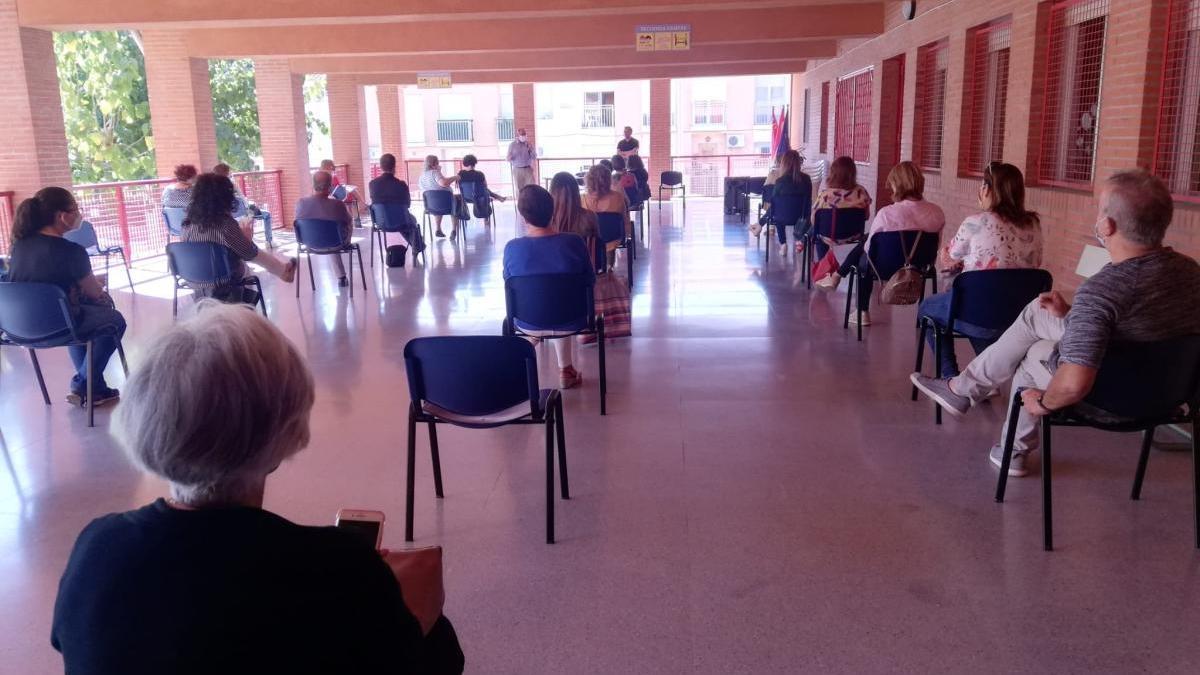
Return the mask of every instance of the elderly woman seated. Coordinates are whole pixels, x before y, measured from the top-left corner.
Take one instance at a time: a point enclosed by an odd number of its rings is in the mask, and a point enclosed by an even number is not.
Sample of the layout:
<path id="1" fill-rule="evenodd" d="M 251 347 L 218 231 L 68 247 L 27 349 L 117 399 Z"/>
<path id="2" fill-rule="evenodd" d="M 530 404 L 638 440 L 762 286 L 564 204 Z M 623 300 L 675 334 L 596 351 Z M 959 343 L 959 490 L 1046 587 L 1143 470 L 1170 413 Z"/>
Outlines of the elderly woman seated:
<path id="1" fill-rule="evenodd" d="M 307 445 L 315 384 L 299 352 L 272 324 L 245 308 L 206 300 L 196 318 L 175 325 L 152 344 L 128 382 L 124 400 L 114 415 L 114 434 L 137 467 L 170 483 L 170 496 L 133 511 L 107 515 L 92 521 L 79 536 L 60 584 L 51 639 L 70 673 L 280 672 L 363 673 L 392 672 L 461 672 L 464 661 L 451 625 L 441 614 L 441 601 L 419 585 L 400 582 L 389 566 L 400 553 L 381 554 L 356 534 L 331 527 L 297 525 L 263 508 L 266 477 Z"/>

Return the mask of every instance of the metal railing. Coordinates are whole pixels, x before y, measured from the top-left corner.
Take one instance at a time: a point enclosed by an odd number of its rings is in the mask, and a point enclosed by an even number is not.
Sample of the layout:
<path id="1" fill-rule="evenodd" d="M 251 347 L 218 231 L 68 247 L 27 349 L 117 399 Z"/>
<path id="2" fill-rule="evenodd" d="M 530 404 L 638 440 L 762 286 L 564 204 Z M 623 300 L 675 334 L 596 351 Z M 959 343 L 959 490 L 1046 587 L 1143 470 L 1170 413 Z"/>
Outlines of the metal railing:
<path id="1" fill-rule="evenodd" d="M 721 101 L 713 101 L 699 100 L 693 102 L 693 125 L 711 125 L 709 126 L 722 125 L 725 123 L 725 102 Z"/>
<path id="2" fill-rule="evenodd" d="M 743 155 L 719 155 L 673 156 L 671 160 L 672 170 L 682 172 L 688 195 L 718 197 L 724 195 L 724 179 L 733 176 L 765 176 L 770 166 L 770 158 L 763 155 L 751 154 Z"/>
<path id="3" fill-rule="evenodd" d="M 756 104 L 754 115 L 754 125 L 771 125 L 773 121 L 773 107 L 767 104 Z"/>
<path id="4" fill-rule="evenodd" d="M 515 121 L 511 118 L 496 118 L 496 136 L 498 142 L 507 142 L 515 139 Z"/>
<path id="5" fill-rule="evenodd" d="M 440 119 L 436 121 L 437 137 L 437 142 L 469 142 L 473 141 L 473 120 L 444 120 Z"/>
<path id="6" fill-rule="evenodd" d="M 614 105 L 608 104 L 585 104 L 582 111 L 581 128 L 615 128 L 615 109 Z"/>

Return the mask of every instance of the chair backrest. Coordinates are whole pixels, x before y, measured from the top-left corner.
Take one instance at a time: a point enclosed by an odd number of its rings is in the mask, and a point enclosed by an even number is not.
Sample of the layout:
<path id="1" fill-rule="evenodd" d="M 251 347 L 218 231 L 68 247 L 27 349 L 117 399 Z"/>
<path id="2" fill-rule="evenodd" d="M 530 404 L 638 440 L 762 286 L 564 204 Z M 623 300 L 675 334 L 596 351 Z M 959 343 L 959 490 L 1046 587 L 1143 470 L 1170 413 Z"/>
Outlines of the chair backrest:
<path id="1" fill-rule="evenodd" d="M 433 215 L 450 215 L 453 211 L 453 193 L 448 190 L 427 190 L 422 193 L 423 202 L 426 212 Z"/>
<path id="2" fill-rule="evenodd" d="M 238 195 L 235 199 L 234 206 L 231 213 L 232 217 L 236 219 L 240 219 L 248 215 L 249 211 L 247 201 L 242 197 Z"/>
<path id="3" fill-rule="evenodd" d="M 340 201 L 344 201 L 348 194 L 347 188 L 343 185 L 339 185 L 334 187 L 330 195 L 333 199 Z"/>
<path id="4" fill-rule="evenodd" d="M 585 239 L 585 245 L 592 254 L 594 268 L 598 275 L 607 272 L 607 251 L 605 246 L 605 242 L 598 237 L 589 237 Z"/>
<path id="5" fill-rule="evenodd" d="M 459 185 L 462 196 L 464 200 L 470 203 L 474 203 L 479 200 L 489 197 L 487 191 L 482 189 L 482 184 L 477 181 L 461 181 Z"/>
<path id="6" fill-rule="evenodd" d="M 502 336 L 444 336 L 411 339 L 403 348 L 411 400 L 418 405 L 425 401 L 462 416 L 482 416 L 497 413 L 527 402 L 535 416 L 540 413 L 540 397 L 535 349 L 528 341 L 520 337 Z"/>
<path id="7" fill-rule="evenodd" d="M 204 283 L 218 285 L 227 283 L 233 278 L 233 253 L 227 246 L 211 242 L 176 242 L 167 244 L 168 265 L 172 274 L 186 281 L 194 283 Z"/>
<path id="8" fill-rule="evenodd" d="M 831 232 L 840 240 L 864 233 L 867 221 L 867 210 L 862 208 L 824 208 L 817 210 L 814 214 L 814 222 L 813 227 L 816 234 L 822 236 L 830 236 Z"/>
<path id="9" fill-rule="evenodd" d="M 295 233 L 297 242 L 311 249 L 334 249 L 343 247 L 348 243 L 343 237 L 340 224 L 333 220 L 302 218 L 294 222 Z"/>
<path id="10" fill-rule="evenodd" d="M 590 274 L 541 274 L 513 277 L 505 280 L 506 315 L 509 319 L 540 328 L 567 331 L 578 331 L 589 330 L 595 327 L 594 280 Z"/>
<path id="11" fill-rule="evenodd" d="M 181 236 L 182 232 L 183 223 L 186 218 L 187 209 L 176 207 L 164 207 L 162 212 L 164 221 L 170 235 L 175 236 Z"/>
<path id="12" fill-rule="evenodd" d="M 1138 419 L 1168 417 L 1186 403 L 1194 410 L 1200 399 L 1200 335 L 1186 335 L 1152 342 L 1112 342 L 1108 346 L 1092 390 L 1085 399 L 1087 403 L 1119 416 Z"/>
<path id="13" fill-rule="evenodd" d="M 766 177 L 752 177 L 747 179 L 743 191 L 748 194 L 763 194 L 764 188 L 766 184 Z"/>
<path id="14" fill-rule="evenodd" d="M 406 228 L 408 209 L 398 202 L 388 202 L 386 203 L 374 203 L 370 205 L 370 212 L 373 222 L 381 229 L 388 232 L 399 232 Z"/>
<path id="15" fill-rule="evenodd" d="M 598 231 L 601 241 L 606 244 L 615 241 L 623 241 L 626 237 L 626 231 L 622 214 L 607 212 L 596 213 L 598 226 Z"/>
<path id="16" fill-rule="evenodd" d="M 950 322 L 963 321 L 984 329 L 1004 330 L 1014 322 L 1028 304 L 1041 293 L 1051 290 L 1053 281 L 1050 272 L 1039 269 L 998 269 L 965 272 L 955 277 L 951 290 Z"/>
<path id="17" fill-rule="evenodd" d="M 763 201 L 771 203 L 771 219 L 782 226 L 793 226 L 802 220 L 808 218 L 811 207 L 811 198 L 798 194 L 783 194 L 773 195 L 774 185 L 764 187 L 771 192 L 764 192 Z M 841 231 L 839 226 L 839 236 Z"/>
<path id="18" fill-rule="evenodd" d="M 0 333 L 16 344 L 33 344 L 70 337 L 74 339 L 74 326 L 66 296 L 62 289 L 54 284 L 22 282 L 0 282 Z"/>
<path id="19" fill-rule="evenodd" d="M 923 232 L 916 230 L 877 232 L 871 236 L 869 243 L 869 257 L 880 279 L 886 279 L 904 266 L 906 253 L 913 253 L 909 263 L 915 268 L 922 271 L 935 263 L 940 243 L 940 234 L 931 232 Z"/>
<path id="20" fill-rule="evenodd" d="M 660 184 L 665 186 L 672 187 L 682 185 L 683 181 L 683 173 L 676 171 L 663 171 L 660 176 Z"/>
<path id="21" fill-rule="evenodd" d="M 94 226 L 90 221 L 84 220 L 77 229 L 64 233 L 63 237 L 69 241 L 75 243 L 89 251 L 89 253 L 99 249 L 98 238 Z"/>

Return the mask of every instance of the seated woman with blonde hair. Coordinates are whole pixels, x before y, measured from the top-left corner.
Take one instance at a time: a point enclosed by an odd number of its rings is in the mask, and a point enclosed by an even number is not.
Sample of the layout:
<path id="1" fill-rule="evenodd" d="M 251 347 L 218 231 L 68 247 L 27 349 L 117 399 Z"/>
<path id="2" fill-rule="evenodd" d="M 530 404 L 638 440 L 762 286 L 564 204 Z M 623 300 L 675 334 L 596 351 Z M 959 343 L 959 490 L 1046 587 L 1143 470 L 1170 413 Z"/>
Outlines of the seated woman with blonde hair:
<path id="1" fill-rule="evenodd" d="M 629 215 L 627 198 L 623 191 L 613 190 L 612 173 L 606 166 L 599 164 L 590 169 L 585 178 L 585 184 L 587 193 L 583 198 L 583 206 L 594 213 L 617 213 L 622 215 L 625 231 L 625 236 L 630 236 L 632 232 L 632 222 Z M 620 241 L 611 241 L 606 244 L 609 254 L 609 265 L 611 266 L 615 257 L 614 251 L 619 245 Z"/>

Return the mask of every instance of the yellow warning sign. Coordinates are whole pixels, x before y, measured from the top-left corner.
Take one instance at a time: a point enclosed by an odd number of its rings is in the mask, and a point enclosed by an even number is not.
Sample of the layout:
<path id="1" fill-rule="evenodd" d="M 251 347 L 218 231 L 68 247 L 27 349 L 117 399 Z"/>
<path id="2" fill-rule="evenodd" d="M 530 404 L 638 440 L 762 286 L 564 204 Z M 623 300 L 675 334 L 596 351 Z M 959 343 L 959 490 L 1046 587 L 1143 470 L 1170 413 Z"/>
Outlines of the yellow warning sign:
<path id="1" fill-rule="evenodd" d="M 643 33 L 638 33 L 636 39 L 636 47 L 637 51 L 655 51 L 655 33 L 645 32 Z"/>
<path id="2" fill-rule="evenodd" d="M 635 30 L 635 45 L 637 52 L 689 50 L 691 42 L 691 29 L 690 24 L 653 24 L 649 25 L 638 25 Z"/>

